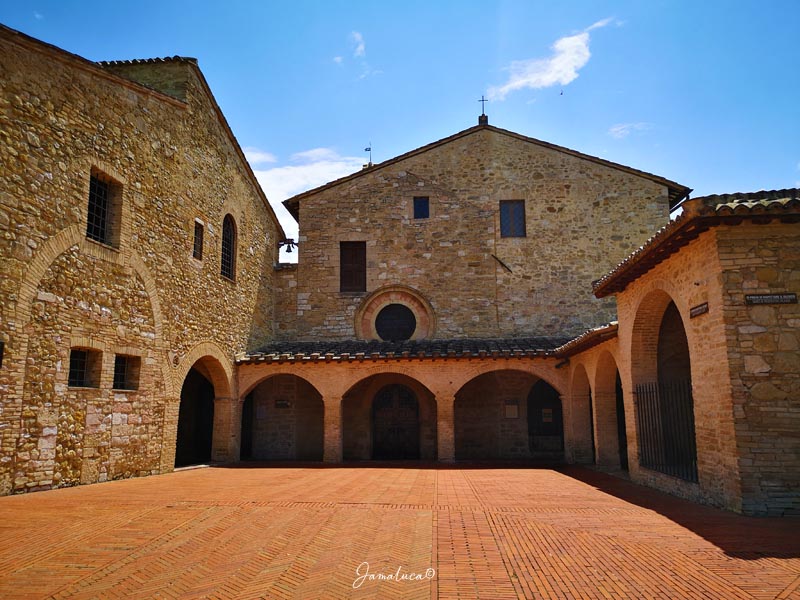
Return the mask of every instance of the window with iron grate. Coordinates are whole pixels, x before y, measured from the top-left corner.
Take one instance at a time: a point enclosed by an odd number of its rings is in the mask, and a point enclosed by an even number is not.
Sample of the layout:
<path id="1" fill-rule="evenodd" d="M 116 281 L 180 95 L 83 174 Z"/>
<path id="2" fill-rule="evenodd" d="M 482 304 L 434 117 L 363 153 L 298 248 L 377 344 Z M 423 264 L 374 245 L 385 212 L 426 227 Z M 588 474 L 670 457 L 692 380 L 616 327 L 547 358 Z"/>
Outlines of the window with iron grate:
<path id="1" fill-rule="evenodd" d="M 137 390 L 139 386 L 139 380 L 141 360 L 139 356 L 117 355 L 115 357 L 114 372 L 113 389 L 120 390 Z"/>
<path id="2" fill-rule="evenodd" d="M 119 237 L 121 210 L 122 186 L 116 183 L 110 178 L 97 170 L 93 169 L 90 178 L 87 213 L 86 237 L 108 246 L 119 247 Z"/>
<path id="3" fill-rule="evenodd" d="M 100 379 L 102 356 L 100 351 L 82 348 L 72 348 L 70 354 L 70 360 L 68 380 L 69 387 L 81 387 L 98 388 L 100 384 Z"/>
<path id="4" fill-rule="evenodd" d="M 235 281 L 236 252 L 237 238 L 236 225 L 232 216 L 229 214 L 224 217 L 222 232 L 221 261 L 221 275 L 232 281 Z"/>

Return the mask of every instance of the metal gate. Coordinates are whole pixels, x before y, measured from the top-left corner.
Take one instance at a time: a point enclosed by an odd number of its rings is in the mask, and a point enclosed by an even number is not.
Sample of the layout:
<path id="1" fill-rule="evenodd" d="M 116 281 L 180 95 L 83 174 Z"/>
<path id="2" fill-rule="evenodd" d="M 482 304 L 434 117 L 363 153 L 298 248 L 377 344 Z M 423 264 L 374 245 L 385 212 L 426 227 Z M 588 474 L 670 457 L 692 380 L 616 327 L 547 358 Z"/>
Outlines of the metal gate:
<path id="1" fill-rule="evenodd" d="M 635 389 L 636 397 L 636 415 L 639 443 L 639 460 L 642 467 L 693 482 L 698 482 L 695 430 L 691 381 L 687 380 L 638 384 Z"/>

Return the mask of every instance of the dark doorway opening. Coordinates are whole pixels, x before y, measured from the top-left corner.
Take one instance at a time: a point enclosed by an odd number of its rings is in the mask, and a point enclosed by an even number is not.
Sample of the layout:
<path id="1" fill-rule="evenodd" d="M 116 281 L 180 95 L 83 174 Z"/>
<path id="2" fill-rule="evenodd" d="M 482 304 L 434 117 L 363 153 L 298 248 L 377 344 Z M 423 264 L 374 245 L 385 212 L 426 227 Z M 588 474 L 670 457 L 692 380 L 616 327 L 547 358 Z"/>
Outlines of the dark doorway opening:
<path id="1" fill-rule="evenodd" d="M 420 458 L 420 440 L 419 403 L 413 391 L 404 385 L 398 384 L 392 384 L 382 388 L 373 399 L 372 411 L 373 433 L 372 431 L 373 458 L 383 460 L 416 459 Z"/>
<path id="2" fill-rule="evenodd" d="M 175 462 L 175 467 L 207 463 L 211 458 L 214 412 L 214 400 L 215 394 L 213 385 L 198 370 L 191 368 L 182 386 L 179 412 Z"/>
<path id="3" fill-rule="evenodd" d="M 617 429 L 618 438 L 619 458 L 621 469 L 627 471 L 629 468 L 628 464 L 627 437 L 622 386 L 619 373 L 617 371 L 615 385 L 616 407 Z"/>
<path id="4" fill-rule="evenodd" d="M 254 407 L 253 394 L 251 393 L 246 396 L 242 409 L 241 431 L 240 460 L 247 460 L 252 459 L 253 453 L 253 431 Z"/>
<path id="5" fill-rule="evenodd" d="M 533 457 L 541 456 L 552 457 L 556 455 L 563 455 L 563 419 L 561 402 L 557 391 L 544 380 L 539 380 L 532 388 L 528 397 L 528 429 L 530 450 Z"/>

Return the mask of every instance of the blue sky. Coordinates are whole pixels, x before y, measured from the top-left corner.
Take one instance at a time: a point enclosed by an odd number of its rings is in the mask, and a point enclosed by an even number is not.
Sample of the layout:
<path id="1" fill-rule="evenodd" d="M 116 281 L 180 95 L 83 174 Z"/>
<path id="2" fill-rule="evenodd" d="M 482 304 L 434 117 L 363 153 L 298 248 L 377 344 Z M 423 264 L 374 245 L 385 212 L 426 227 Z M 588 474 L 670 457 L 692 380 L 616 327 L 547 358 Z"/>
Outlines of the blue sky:
<path id="1" fill-rule="evenodd" d="M 179 55 L 196 57 L 218 101 L 272 203 L 359 169 L 368 158 L 363 149 L 371 144 L 375 163 L 476 125 L 481 94 L 491 98 L 485 109 L 493 125 L 657 174 L 694 188 L 693 196 L 800 186 L 800 0 L 720 1 L 445 1 L 229 1 L 223 2 L 18 0 L 0 3 L 0 23 L 94 61 Z M 296 228 L 279 206 L 277 211 L 290 237 L 296 237 Z"/>

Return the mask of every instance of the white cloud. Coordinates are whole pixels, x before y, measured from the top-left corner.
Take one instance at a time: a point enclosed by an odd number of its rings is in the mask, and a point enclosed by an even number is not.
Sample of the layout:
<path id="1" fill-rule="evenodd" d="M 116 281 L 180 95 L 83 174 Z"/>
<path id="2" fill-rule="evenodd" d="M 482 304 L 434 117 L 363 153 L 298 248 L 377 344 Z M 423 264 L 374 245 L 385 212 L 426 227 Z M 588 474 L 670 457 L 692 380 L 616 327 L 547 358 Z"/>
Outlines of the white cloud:
<path id="1" fill-rule="evenodd" d="M 261 170 L 254 170 L 255 175 L 268 198 L 287 236 L 293 239 L 298 240 L 298 225 L 281 203 L 286 199 L 360 170 L 365 162 L 364 157 L 341 156 L 330 148 L 316 148 L 292 155 L 291 160 L 294 164 Z M 281 260 L 296 260 L 297 254 L 287 255 L 282 251 Z"/>
<path id="2" fill-rule="evenodd" d="M 365 44 L 363 36 L 360 32 L 354 31 L 351 34 L 351 40 L 354 45 L 353 56 L 359 58 L 365 57 Z"/>
<path id="3" fill-rule="evenodd" d="M 596 22 L 584 30 L 587 32 L 604 27 L 610 24 L 613 20 L 613 18 L 609 17 Z"/>
<path id="4" fill-rule="evenodd" d="M 613 125 L 608 131 L 609 135 L 617 139 L 621 139 L 626 137 L 633 132 L 641 132 L 646 131 L 652 128 L 652 124 L 645 122 L 637 122 L 633 123 L 625 123 Z"/>
<path id="5" fill-rule="evenodd" d="M 337 64 L 342 64 L 343 61 L 343 57 L 341 56 L 336 56 L 333 58 L 333 62 Z"/>
<path id="6" fill-rule="evenodd" d="M 44 19 L 44 15 L 38 12 L 34 12 L 34 16 L 36 20 L 42 20 Z"/>
<path id="7" fill-rule="evenodd" d="M 246 147 L 242 149 L 246 158 L 251 166 L 267 163 L 273 163 L 277 161 L 277 159 L 273 154 L 266 152 L 254 147 Z"/>
<path id="8" fill-rule="evenodd" d="M 589 48 L 590 35 L 589 31 L 603 27 L 612 22 L 612 18 L 606 18 L 593 24 L 580 33 L 558 39 L 552 46 L 553 54 L 549 57 L 541 59 L 532 59 L 513 61 L 507 69 L 510 73 L 509 81 L 499 86 L 489 87 L 488 94 L 490 100 L 504 100 L 508 93 L 522 89 L 539 89 L 559 85 L 567 85 L 578 77 L 578 71 L 585 66 L 591 55 Z"/>

